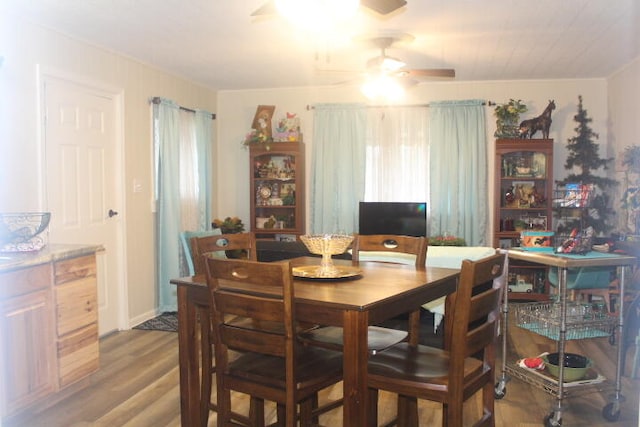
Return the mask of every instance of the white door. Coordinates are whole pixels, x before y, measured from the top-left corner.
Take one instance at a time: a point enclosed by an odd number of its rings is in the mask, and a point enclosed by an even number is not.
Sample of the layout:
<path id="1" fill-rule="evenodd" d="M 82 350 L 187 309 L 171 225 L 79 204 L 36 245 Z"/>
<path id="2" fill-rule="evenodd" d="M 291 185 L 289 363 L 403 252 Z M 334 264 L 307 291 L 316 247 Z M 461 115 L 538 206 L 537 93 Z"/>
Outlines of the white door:
<path id="1" fill-rule="evenodd" d="M 44 133 L 46 166 L 46 193 L 48 209 L 52 213 L 49 239 L 51 243 L 99 244 L 104 246 L 105 251 L 98 253 L 98 279 L 99 331 L 100 335 L 123 328 L 120 319 L 123 319 L 123 273 L 123 246 L 120 187 L 122 168 L 119 161 L 118 110 L 117 95 L 111 94 L 58 77 L 43 76 Z"/>

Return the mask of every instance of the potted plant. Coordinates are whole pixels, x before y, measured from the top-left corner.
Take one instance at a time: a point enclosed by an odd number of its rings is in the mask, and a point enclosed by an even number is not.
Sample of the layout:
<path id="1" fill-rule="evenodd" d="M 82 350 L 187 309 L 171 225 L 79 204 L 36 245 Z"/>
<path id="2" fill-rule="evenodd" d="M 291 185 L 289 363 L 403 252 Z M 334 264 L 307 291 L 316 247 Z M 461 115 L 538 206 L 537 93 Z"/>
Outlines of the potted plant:
<path id="1" fill-rule="evenodd" d="M 240 233 L 245 231 L 244 225 L 241 219 L 237 217 L 226 217 L 224 220 L 216 219 L 212 222 L 213 229 L 220 228 L 222 233 L 225 234 Z"/>
<path id="2" fill-rule="evenodd" d="M 496 123 L 496 130 L 494 134 L 495 138 L 515 138 L 519 137 L 519 119 L 521 114 L 527 111 L 527 106 L 519 99 L 517 100 L 511 99 L 506 103 L 497 105 L 494 110 L 494 114 L 497 118 Z"/>
<path id="3" fill-rule="evenodd" d="M 237 217 L 226 217 L 224 220 L 216 219 L 212 222 L 212 228 L 216 229 L 219 228 L 223 234 L 230 234 L 241 233 L 245 231 L 244 225 L 241 219 Z M 229 250 L 225 251 L 226 257 L 231 258 L 238 259 L 247 257 L 247 251 L 242 249 L 236 250 Z"/>

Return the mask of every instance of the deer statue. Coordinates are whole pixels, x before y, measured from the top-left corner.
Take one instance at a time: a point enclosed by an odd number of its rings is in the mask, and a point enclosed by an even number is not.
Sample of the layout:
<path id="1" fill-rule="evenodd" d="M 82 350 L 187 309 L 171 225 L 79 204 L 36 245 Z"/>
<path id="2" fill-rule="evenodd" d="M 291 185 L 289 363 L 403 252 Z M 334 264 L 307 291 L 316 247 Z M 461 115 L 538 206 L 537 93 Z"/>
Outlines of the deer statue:
<path id="1" fill-rule="evenodd" d="M 552 112 L 555 108 L 555 104 L 554 100 L 550 100 L 548 105 L 540 116 L 522 121 L 519 126 L 519 130 L 520 138 L 527 138 L 531 139 L 535 133 L 539 130 L 541 131 L 544 139 L 547 139 L 549 135 L 549 129 L 552 122 L 551 115 Z"/>

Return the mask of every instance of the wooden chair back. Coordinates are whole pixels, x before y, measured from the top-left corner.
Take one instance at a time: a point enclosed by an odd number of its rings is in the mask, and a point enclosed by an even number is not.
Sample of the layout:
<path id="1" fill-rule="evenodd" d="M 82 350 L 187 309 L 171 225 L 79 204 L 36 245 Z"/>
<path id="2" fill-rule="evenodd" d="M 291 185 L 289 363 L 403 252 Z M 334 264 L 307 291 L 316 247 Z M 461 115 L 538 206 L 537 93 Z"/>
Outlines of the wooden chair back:
<path id="1" fill-rule="evenodd" d="M 352 258 L 355 263 L 360 262 L 360 252 L 370 251 L 375 252 L 388 252 L 415 255 L 415 267 L 423 269 L 426 267 L 426 261 L 428 242 L 425 237 L 418 237 L 398 235 L 365 235 L 355 234 L 352 252 Z"/>
<path id="2" fill-rule="evenodd" d="M 225 251 L 245 251 L 247 259 L 257 261 L 256 235 L 252 232 L 245 233 L 237 233 L 214 235 L 199 237 L 193 237 L 190 242 L 195 274 L 200 275 L 206 274 L 206 269 L 203 255 L 211 253 L 219 253 L 222 258 Z"/>
<path id="3" fill-rule="evenodd" d="M 399 235 L 367 235 L 355 234 L 352 252 L 352 257 L 354 264 L 360 261 L 360 252 L 383 252 L 401 254 L 415 255 L 415 267 L 419 269 L 425 269 L 428 244 L 428 240 L 424 237 L 419 237 Z M 417 310 L 409 314 L 408 325 L 408 330 L 409 342 L 415 346 L 419 340 L 420 320 L 420 311 Z M 384 261 L 387 262 L 395 262 L 393 261 Z"/>
<path id="4" fill-rule="evenodd" d="M 267 263 L 248 260 L 205 258 L 208 285 L 211 295 L 212 317 L 218 398 L 218 415 L 225 426 L 231 416 L 230 391 L 234 390 L 262 400 L 278 402 L 278 418 L 288 426 L 296 425 L 299 402 L 306 419 L 300 424 L 307 425 L 315 415 L 310 412 L 327 410 L 342 404 L 333 402 L 331 407 L 317 408 L 317 391 L 342 380 L 342 357 L 340 353 L 326 350 L 316 350 L 306 353 L 304 347 L 297 341 L 294 302 L 294 282 L 289 261 Z M 238 352 L 242 355 L 231 362 L 230 351 Z M 305 367 L 298 369 L 298 363 L 303 361 Z"/>
<path id="5" fill-rule="evenodd" d="M 426 399 L 443 403 L 442 427 L 461 427 L 463 423 L 463 402 L 477 392 L 482 390 L 482 420 L 472 425 L 494 425 L 494 387 L 497 329 L 500 316 L 500 304 L 505 284 L 506 254 L 498 253 L 476 261 L 463 260 L 457 291 L 446 298 L 445 334 L 445 349 L 406 343 L 400 343 L 369 359 L 369 409 L 372 421 L 377 418 L 377 406 L 378 390 L 386 390 L 398 394 L 398 425 L 418 426 L 418 410 L 417 399 Z"/>
<path id="6" fill-rule="evenodd" d="M 223 348 L 227 347 L 233 350 L 244 352 L 248 351 L 282 357 L 295 354 L 293 324 L 294 320 L 293 303 L 293 280 L 288 262 L 271 263 L 246 262 L 239 260 L 229 260 L 207 259 L 209 283 L 214 305 L 213 326 L 218 333 L 219 343 Z M 255 320 L 251 327 L 238 326 L 234 323 L 225 322 L 225 319 L 238 317 Z M 276 333 L 273 328 L 263 329 L 259 326 L 265 322 L 280 323 L 282 326 L 281 333 Z"/>
<path id="7" fill-rule="evenodd" d="M 502 290 L 497 279 L 502 276 L 504 265 L 505 254 L 497 254 L 477 261 L 463 260 L 461 270 L 458 290 L 447 297 L 445 312 L 445 349 L 452 353 L 452 358 L 463 360 L 492 345 L 495 339 L 500 312 L 500 305 L 502 294 Z"/>
<path id="8" fill-rule="evenodd" d="M 478 383 L 491 390 L 484 392 L 485 413 L 493 415 L 494 398 L 493 389 L 494 385 L 496 350 L 495 345 L 497 339 L 500 314 L 500 305 L 505 284 L 500 280 L 505 266 L 505 254 L 498 253 L 492 256 L 476 261 L 464 260 L 462 264 L 458 290 L 447 297 L 445 312 L 445 348 L 449 353 L 449 376 L 447 388 L 449 405 L 462 406 L 466 396 L 473 394 L 479 388 Z M 483 372 L 475 385 L 469 383 L 463 376 L 466 358 L 478 356 L 482 358 Z M 458 420 L 449 420 L 453 425 L 457 425 Z M 446 411 L 443 416 L 447 417 Z"/>

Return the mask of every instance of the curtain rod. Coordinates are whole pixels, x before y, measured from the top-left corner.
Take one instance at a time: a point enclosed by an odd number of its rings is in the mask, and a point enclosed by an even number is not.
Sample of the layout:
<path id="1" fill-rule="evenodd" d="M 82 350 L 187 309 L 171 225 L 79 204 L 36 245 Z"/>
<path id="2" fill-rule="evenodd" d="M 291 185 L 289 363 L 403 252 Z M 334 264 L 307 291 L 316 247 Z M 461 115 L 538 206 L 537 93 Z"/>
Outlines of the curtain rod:
<path id="1" fill-rule="evenodd" d="M 159 97 L 155 97 L 151 98 L 150 102 L 154 104 L 158 104 L 161 102 L 161 98 Z M 190 112 L 194 113 L 197 111 L 196 110 L 181 106 L 179 106 L 179 109 Z M 215 113 L 211 113 L 211 117 L 213 121 L 214 120 L 216 119 L 216 115 Z"/>
<path id="2" fill-rule="evenodd" d="M 408 108 L 417 107 L 417 108 L 421 107 L 426 108 L 430 107 L 430 104 L 412 104 L 408 105 L 368 105 L 364 107 L 367 108 L 371 108 L 394 107 L 399 107 Z M 494 102 L 489 100 L 484 102 L 483 101 L 482 105 L 487 106 L 494 106 L 497 104 Z M 307 111 L 315 109 L 315 105 L 307 105 L 306 107 Z"/>

